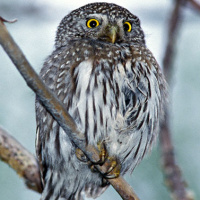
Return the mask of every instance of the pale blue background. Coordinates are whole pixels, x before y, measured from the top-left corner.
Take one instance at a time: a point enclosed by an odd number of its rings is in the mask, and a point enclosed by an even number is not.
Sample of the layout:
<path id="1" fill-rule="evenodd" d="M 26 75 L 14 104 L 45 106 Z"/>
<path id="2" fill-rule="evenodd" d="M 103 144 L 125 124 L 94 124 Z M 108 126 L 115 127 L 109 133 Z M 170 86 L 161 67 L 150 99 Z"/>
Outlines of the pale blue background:
<path id="1" fill-rule="evenodd" d="M 173 132 L 172 136 L 176 150 L 176 158 L 182 169 L 184 176 L 188 182 L 189 186 L 193 189 L 196 195 L 196 199 L 200 199 L 200 125 L 200 39 L 200 17 L 190 9 L 187 9 L 183 26 L 178 37 L 177 54 L 172 79 L 173 88 L 171 106 L 173 110 L 171 114 L 171 125 Z M 47 0 L 43 1 L 35 0 L 0 0 L 0 14 L 7 19 L 17 18 L 18 22 L 14 24 L 8 24 L 7 26 L 10 32 L 27 57 L 30 62 L 38 73 L 45 59 L 53 49 L 54 40 L 56 28 L 62 18 L 70 11 L 91 1 L 81 0 L 73 0 L 69 1 L 59 0 L 54 1 Z M 34 154 L 35 130 L 34 93 L 27 87 L 24 81 L 0 46 L 0 124 L 5 128 L 29 150 Z M 160 64 L 162 64 L 163 49 L 166 42 L 166 27 L 173 1 L 165 0 L 122 1 L 111 1 L 119 4 L 127 8 L 140 17 L 144 31 L 145 29 L 147 44 L 154 54 Z M 164 184 L 160 160 L 159 144 L 154 150 L 151 155 L 142 162 L 131 175 L 127 175 L 127 180 L 133 187 L 141 200 L 167 200 L 171 198 Z M 0 161 L 0 200 L 39 200 L 40 196 L 37 193 L 27 189 L 23 182 L 12 169 Z M 120 200 L 120 198 L 111 187 L 99 199 L 109 200 L 111 199 Z"/>

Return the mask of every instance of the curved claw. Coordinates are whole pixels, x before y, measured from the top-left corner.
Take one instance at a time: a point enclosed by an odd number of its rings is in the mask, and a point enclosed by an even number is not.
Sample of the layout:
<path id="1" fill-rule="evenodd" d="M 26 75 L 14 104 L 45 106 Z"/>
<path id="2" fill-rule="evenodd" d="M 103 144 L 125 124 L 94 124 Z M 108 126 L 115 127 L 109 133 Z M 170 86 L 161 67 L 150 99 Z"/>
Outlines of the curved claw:
<path id="1" fill-rule="evenodd" d="M 114 157 L 108 157 L 108 159 L 110 163 L 108 170 L 102 175 L 107 179 L 111 179 L 119 177 L 121 169 L 121 166 L 118 162 Z"/>
<path id="2" fill-rule="evenodd" d="M 99 142 L 97 145 L 97 146 L 100 151 L 100 156 L 99 154 L 100 159 L 97 163 L 97 164 L 102 165 L 104 164 L 108 156 L 105 144 L 104 140 L 103 142 Z"/>

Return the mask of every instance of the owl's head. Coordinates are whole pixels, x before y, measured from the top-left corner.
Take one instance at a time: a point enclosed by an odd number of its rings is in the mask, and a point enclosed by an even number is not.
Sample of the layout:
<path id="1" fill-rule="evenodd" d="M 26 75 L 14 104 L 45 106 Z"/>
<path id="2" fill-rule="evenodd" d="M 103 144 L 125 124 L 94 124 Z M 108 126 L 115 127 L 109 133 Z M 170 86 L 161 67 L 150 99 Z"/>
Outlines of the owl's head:
<path id="1" fill-rule="evenodd" d="M 129 44 L 131 43 L 143 45 L 145 44 L 144 38 L 144 34 L 140 26 L 140 20 L 126 9 L 115 4 L 105 3 L 91 3 L 93 4 L 88 4 L 73 11 L 65 17 L 61 22 L 58 28 L 56 38 L 56 47 L 64 46 L 68 44 L 69 41 L 76 40 L 87 39 L 99 42 L 103 42 L 117 44 Z"/>

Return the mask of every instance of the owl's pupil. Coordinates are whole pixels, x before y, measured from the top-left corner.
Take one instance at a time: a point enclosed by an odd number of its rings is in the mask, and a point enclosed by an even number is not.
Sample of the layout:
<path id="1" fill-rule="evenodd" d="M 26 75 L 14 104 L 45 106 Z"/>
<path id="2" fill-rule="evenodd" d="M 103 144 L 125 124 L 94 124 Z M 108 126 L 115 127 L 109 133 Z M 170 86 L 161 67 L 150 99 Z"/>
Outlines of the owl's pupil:
<path id="1" fill-rule="evenodd" d="M 128 31 L 129 29 L 129 25 L 128 24 L 124 24 L 123 28 L 124 26 L 124 31 Z"/>
<path id="2" fill-rule="evenodd" d="M 91 27 L 93 28 L 97 26 L 97 22 L 95 21 L 91 21 L 90 24 Z"/>

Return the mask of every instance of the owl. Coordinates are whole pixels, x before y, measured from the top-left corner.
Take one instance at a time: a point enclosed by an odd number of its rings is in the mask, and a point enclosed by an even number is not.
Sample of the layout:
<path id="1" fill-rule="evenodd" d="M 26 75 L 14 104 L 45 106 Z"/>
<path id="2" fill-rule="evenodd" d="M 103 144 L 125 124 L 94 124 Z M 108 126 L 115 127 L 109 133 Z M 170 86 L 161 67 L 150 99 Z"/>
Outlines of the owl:
<path id="1" fill-rule="evenodd" d="M 63 104 L 75 122 L 78 130 L 84 136 L 86 143 L 99 149 L 99 144 L 107 155 L 106 159 L 111 158 L 116 162 L 121 175 L 132 171 L 150 149 L 159 131 L 159 127 L 164 114 L 166 94 L 166 83 L 161 70 L 150 50 L 146 47 L 144 34 L 138 18 L 126 9 L 115 4 L 105 3 L 92 3 L 76 9 L 63 18 L 57 30 L 55 42 L 55 49 L 45 62 L 41 70 L 40 75 L 44 82 Z M 36 145 L 36 153 L 40 168 L 43 185 L 43 191 L 41 200 L 80 200 L 89 197 L 94 199 L 103 193 L 109 185 L 104 176 L 98 172 L 91 170 L 87 158 L 79 154 L 80 150 L 69 138 L 67 134 L 36 98 L 36 120 L 37 124 Z"/>

